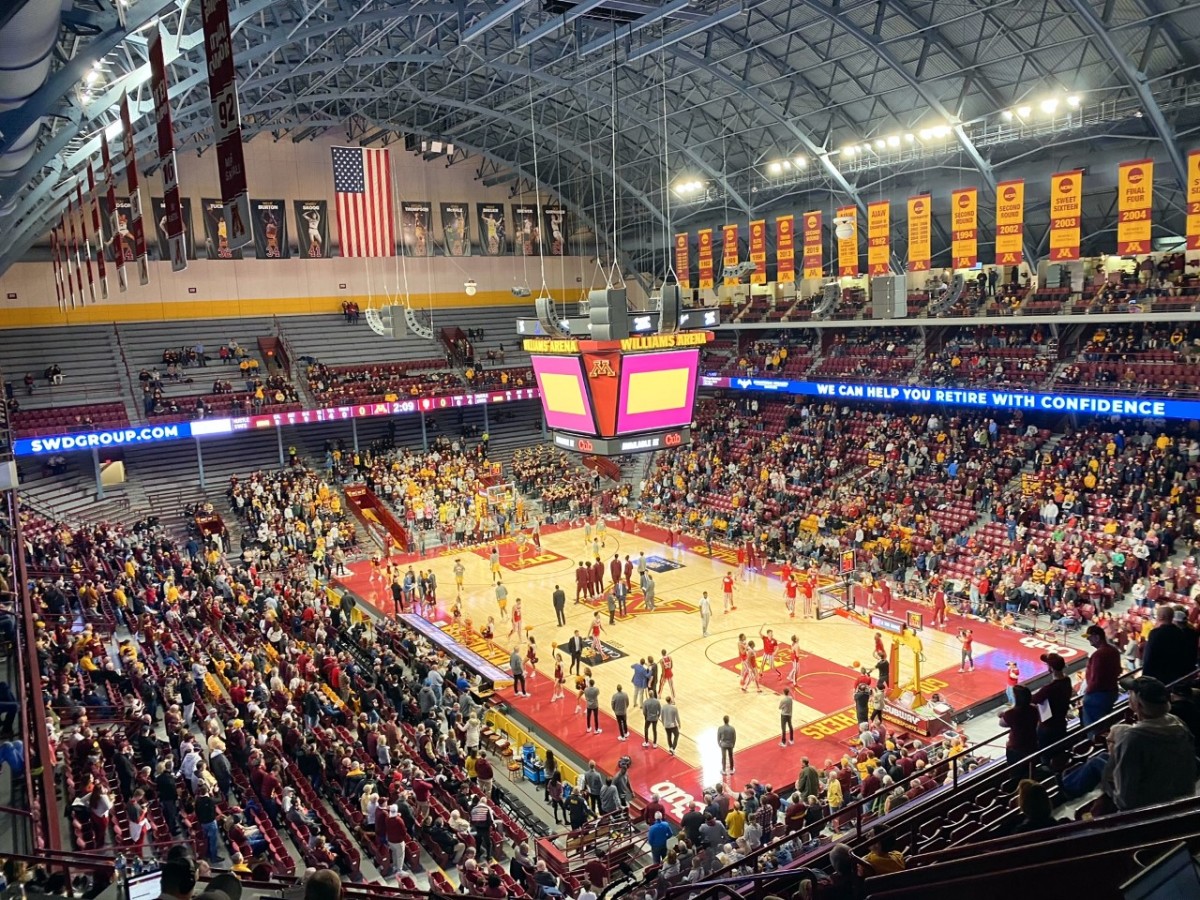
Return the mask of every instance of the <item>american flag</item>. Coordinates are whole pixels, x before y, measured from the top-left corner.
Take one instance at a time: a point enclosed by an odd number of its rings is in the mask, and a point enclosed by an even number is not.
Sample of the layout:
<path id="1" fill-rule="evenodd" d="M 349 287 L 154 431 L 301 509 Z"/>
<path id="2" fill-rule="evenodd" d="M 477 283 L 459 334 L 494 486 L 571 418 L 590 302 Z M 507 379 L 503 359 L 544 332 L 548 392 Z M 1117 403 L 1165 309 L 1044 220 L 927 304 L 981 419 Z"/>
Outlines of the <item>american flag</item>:
<path id="1" fill-rule="evenodd" d="M 344 147 L 332 147 L 332 160 L 339 241 L 343 257 L 378 257 L 395 255 L 395 233 L 389 156 L 387 149 L 368 149 Z"/>

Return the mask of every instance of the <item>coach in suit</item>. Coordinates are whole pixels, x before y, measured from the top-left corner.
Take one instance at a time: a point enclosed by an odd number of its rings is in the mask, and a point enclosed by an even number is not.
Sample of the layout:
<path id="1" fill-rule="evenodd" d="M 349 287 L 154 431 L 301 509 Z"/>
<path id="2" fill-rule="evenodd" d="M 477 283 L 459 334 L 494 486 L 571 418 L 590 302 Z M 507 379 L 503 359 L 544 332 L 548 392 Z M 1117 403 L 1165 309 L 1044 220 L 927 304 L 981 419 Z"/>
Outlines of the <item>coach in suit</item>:
<path id="1" fill-rule="evenodd" d="M 567 644 L 567 648 L 571 658 L 570 671 L 575 674 L 580 674 L 582 659 L 582 655 L 585 644 L 584 639 L 576 629 Z"/>
<path id="2" fill-rule="evenodd" d="M 566 622 L 565 611 L 566 595 L 559 585 L 556 584 L 552 597 L 553 606 L 555 611 L 558 626 L 565 626 Z"/>

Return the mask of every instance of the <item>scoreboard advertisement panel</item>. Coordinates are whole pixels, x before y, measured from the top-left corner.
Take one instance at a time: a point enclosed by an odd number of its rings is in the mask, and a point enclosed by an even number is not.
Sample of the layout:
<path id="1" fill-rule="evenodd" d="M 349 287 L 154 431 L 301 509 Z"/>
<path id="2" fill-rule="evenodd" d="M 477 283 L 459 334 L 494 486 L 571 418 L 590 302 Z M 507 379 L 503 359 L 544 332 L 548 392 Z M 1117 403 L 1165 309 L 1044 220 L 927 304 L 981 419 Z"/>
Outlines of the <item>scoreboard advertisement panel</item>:
<path id="1" fill-rule="evenodd" d="M 597 431 L 591 398 L 584 378 L 582 360 L 576 356 L 547 356 L 531 355 L 531 362 L 541 396 L 547 427 L 583 434 L 595 435 Z"/>
<path id="2" fill-rule="evenodd" d="M 661 352 L 624 355 L 621 366 L 617 422 L 618 435 L 685 426 L 691 424 L 696 391 L 699 349 L 684 349 Z"/>

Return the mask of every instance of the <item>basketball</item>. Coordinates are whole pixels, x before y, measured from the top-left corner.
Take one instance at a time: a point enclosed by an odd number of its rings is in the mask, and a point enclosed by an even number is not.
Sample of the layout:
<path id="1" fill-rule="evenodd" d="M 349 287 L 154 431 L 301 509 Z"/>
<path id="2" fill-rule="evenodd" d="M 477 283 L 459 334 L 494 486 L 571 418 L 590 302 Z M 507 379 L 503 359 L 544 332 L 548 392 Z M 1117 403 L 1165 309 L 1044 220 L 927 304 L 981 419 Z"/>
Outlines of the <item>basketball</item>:
<path id="1" fill-rule="evenodd" d="M 858 660 L 854 660 L 851 665 L 851 668 L 855 669 L 859 669 L 862 663 Z"/>

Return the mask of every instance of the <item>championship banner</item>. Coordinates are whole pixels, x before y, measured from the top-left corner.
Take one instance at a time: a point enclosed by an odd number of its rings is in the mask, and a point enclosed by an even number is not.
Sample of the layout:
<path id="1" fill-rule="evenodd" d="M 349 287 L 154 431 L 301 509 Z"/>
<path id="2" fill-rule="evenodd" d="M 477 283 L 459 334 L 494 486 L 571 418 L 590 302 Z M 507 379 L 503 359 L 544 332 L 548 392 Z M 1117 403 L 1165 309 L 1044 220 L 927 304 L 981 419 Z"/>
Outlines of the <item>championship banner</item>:
<path id="1" fill-rule="evenodd" d="M 795 252 L 794 215 L 788 214 L 776 218 L 777 232 L 777 282 L 782 283 L 794 283 L 796 279 L 795 258 Z"/>
<path id="2" fill-rule="evenodd" d="M 540 229 L 539 225 L 540 213 L 536 206 L 524 204 L 513 204 L 512 209 L 514 221 L 514 255 L 528 257 L 540 255 Z"/>
<path id="3" fill-rule="evenodd" d="M 53 267 L 55 282 L 57 304 L 60 311 L 65 311 L 60 254 L 59 251 L 58 230 L 56 225 L 51 225 L 50 238 Z"/>
<path id="4" fill-rule="evenodd" d="M 124 264 L 133 262 L 135 255 L 134 241 L 129 226 L 132 205 L 128 197 L 116 197 L 114 206 L 109 206 L 106 200 L 104 206 L 105 245 L 118 268 L 119 277 L 124 275 Z"/>
<path id="5" fill-rule="evenodd" d="M 908 220 L 908 271 L 913 272 L 929 271 L 931 264 L 931 200 L 927 194 L 908 198 L 907 204 Z"/>
<path id="6" fill-rule="evenodd" d="M 72 299 L 76 294 L 77 286 L 80 305 L 84 303 L 78 241 L 76 231 L 74 209 L 68 193 L 66 217 L 69 240 L 67 252 L 68 268 Z"/>
<path id="7" fill-rule="evenodd" d="M 713 289 L 715 285 L 714 278 L 714 266 L 713 229 L 702 229 L 698 232 L 699 288 L 704 289 Z"/>
<path id="8" fill-rule="evenodd" d="M 1083 174 L 1081 170 L 1055 174 L 1051 176 L 1050 193 L 1050 249 L 1049 258 L 1050 262 L 1076 261 L 1080 259 L 1081 242 L 1082 182 Z"/>
<path id="9" fill-rule="evenodd" d="M 327 258 L 329 254 L 329 218 L 326 200 L 294 200 L 293 205 L 297 234 L 298 257 L 310 259 Z"/>
<path id="10" fill-rule="evenodd" d="M 291 257 L 286 224 L 286 205 L 283 199 L 252 199 L 250 202 L 256 259 L 282 259 Z"/>
<path id="11" fill-rule="evenodd" d="M 881 201 L 868 204 L 868 273 L 873 276 L 878 275 L 887 275 L 890 271 L 890 201 Z"/>
<path id="12" fill-rule="evenodd" d="M 952 269 L 970 269 L 978 264 L 978 191 L 976 187 L 952 191 L 952 216 L 951 240 L 952 244 Z"/>
<path id="13" fill-rule="evenodd" d="M 95 280 L 91 252 L 91 243 L 88 232 L 88 211 L 84 206 L 82 187 L 82 181 L 78 180 L 76 184 L 76 198 L 80 216 L 81 234 L 81 241 L 86 262 L 87 272 L 88 294 L 92 302 L 96 302 L 97 297 Z"/>
<path id="14" fill-rule="evenodd" d="M 765 220 L 754 220 L 750 224 L 749 257 L 756 267 L 750 278 L 750 284 L 763 284 L 767 283 L 766 262 L 766 235 Z"/>
<path id="15" fill-rule="evenodd" d="M 1118 203 L 1117 256 L 1130 256 L 1149 253 L 1151 249 L 1153 179 L 1154 162 L 1150 159 L 1121 163 L 1118 168 Z"/>
<path id="16" fill-rule="evenodd" d="M 802 251 L 803 277 L 807 279 L 820 279 L 823 275 L 823 232 L 822 223 L 824 214 L 820 211 L 811 211 L 804 214 L 803 223 L 804 223 Z"/>
<path id="17" fill-rule="evenodd" d="M 739 264 L 738 238 L 738 224 L 728 224 L 723 226 L 723 245 L 722 262 L 724 270 L 735 267 Z M 740 283 L 740 278 L 723 276 L 723 283 L 727 286 L 732 286 Z"/>
<path id="18" fill-rule="evenodd" d="M 92 229 L 96 239 L 96 257 L 100 294 L 101 300 L 107 300 L 109 296 L 106 264 L 103 245 L 104 244 L 97 185 L 92 164 L 89 159 L 87 170 L 90 212 L 92 220 Z"/>
<path id="19" fill-rule="evenodd" d="M 152 216 L 156 226 L 156 240 L 160 260 L 171 259 L 172 248 L 167 231 L 167 215 L 164 197 L 151 197 Z M 190 198 L 180 198 L 181 222 L 183 226 L 182 240 L 184 253 L 189 261 L 197 258 L 192 223 Z"/>
<path id="20" fill-rule="evenodd" d="M 835 233 L 837 237 L 838 253 L 838 264 L 839 276 L 848 276 L 853 277 L 859 275 L 859 257 L 857 207 L 853 206 L 836 209 Z"/>
<path id="21" fill-rule="evenodd" d="M 222 200 L 215 198 L 201 198 L 201 205 L 204 224 L 206 252 L 207 259 L 239 260 L 243 259 L 242 249 L 231 247 L 228 238 L 228 221 L 225 215 L 226 207 Z"/>
<path id="22" fill-rule="evenodd" d="M 1187 214 L 1186 230 L 1188 250 L 1200 250 L 1200 150 L 1190 152 L 1188 157 Z"/>
<path id="23" fill-rule="evenodd" d="M 207 64 L 209 92 L 214 130 L 213 136 L 217 151 L 218 173 L 224 212 L 226 242 L 230 250 L 236 250 L 252 242 L 250 211 L 236 83 L 236 74 L 230 35 L 228 0 L 202 0 L 201 7 Z"/>
<path id="24" fill-rule="evenodd" d="M 76 285 L 82 306 L 85 297 L 83 277 L 84 271 L 83 259 L 85 255 L 84 246 L 84 214 L 81 193 L 77 191 L 78 200 L 72 212 L 71 228 L 74 247 L 76 272 Z"/>
<path id="25" fill-rule="evenodd" d="M 485 255 L 494 256 L 503 254 L 507 252 L 507 240 L 506 219 L 504 206 L 500 204 L 477 203 L 477 216 L 480 235 L 480 244 L 481 252 Z"/>
<path id="26" fill-rule="evenodd" d="M 119 290 L 124 293 L 127 289 L 127 274 L 124 267 L 126 260 L 123 247 L 123 241 L 117 242 L 117 235 L 125 230 L 122 223 L 117 218 L 118 202 L 115 187 L 115 179 L 106 131 L 101 129 L 102 174 L 105 185 L 107 208 L 104 224 L 105 246 L 112 255 L 116 269 Z"/>
<path id="27" fill-rule="evenodd" d="M 427 257 L 432 255 L 432 208 L 430 203 L 423 201 L 400 201 L 401 217 L 401 242 L 405 255 L 412 257 Z"/>
<path id="28" fill-rule="evenodd" d="M 544 225 L 544 234 L 548 235 L 549 239 L 545 247 L 546 255 L 557 257 L 564 257 L 567 246 L 566 210 L 561 207 L 554 206 L 543 207 Z"/>
<path id="29" fill-rule="evenodd" d="M 60 267 L 63 283 L 63 294 L 69 301 L 71 310 L 75 308 L 75 298 L 69 245 L 67 241 L 67 230 L 64 216 L 60 216 L 56 231 L 58 238 L 57 242 L 58 252 L 61 257 Z"/>
<path id="30" fill-rule="evenodd" d="M 1017 266 L 1023 261 L 1024 199 L 1025 184 L 1023 180 L 1013 180 L 997 184 L 995 247 L 995 264 L 1003 266 Z"/>
<path id="31" fill-rule="evenodd" d="M 463 257 L 470 255 L 470 244 L 468 222 L 468 205 L 464 203 L 440 203 L 441 225 L 444 243 L 444 251 L 446 256 Z"/>
<path id="32" fill-rule="evenodd" d="M 157 146 L 163 185 L 163 208 L 153 212 L 159 230 L 160 258 L 171 260 L 172 271 L 181 271 L 187 268 L 188 255 L 180 199 L 174 137 L 169 99 L 169 90 L 160 29 L 155 25 L 149 44 L 149 53 L 151 68 L 151 88 L 155 109 Z M 163 232 L 166 238 L 164 247 Z"/>
<path id="33" fill-rule="evenodd" d="M 134 251 L 134 261 L 136 265 L 140 284 L 146 286 L 149 282 L 149 274 L 146 245 L 137 172 L 136 150 L 127 94 L 123 92 L 121 97 L 120 114 L 122 129 L 123 156 L 126 168 L 127 186 L 130 204 L 128 227 L 133 239 Z"/>
<path id="34" fill-rule="evenodd" d="M 686 289 L 690 288 L 689 234 L 685 233 L 675 234 L 675 267 L 677 280 L 681 288 Z"/>

